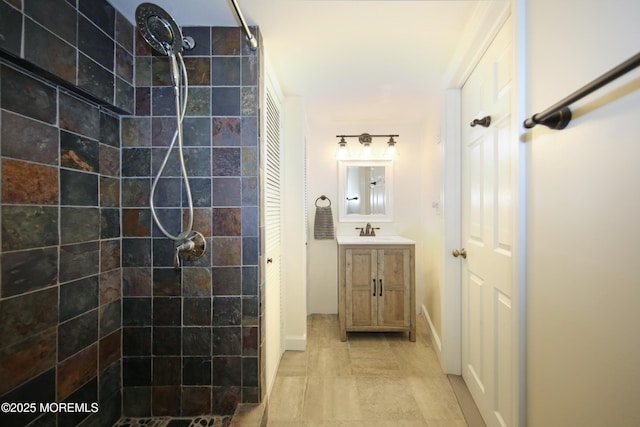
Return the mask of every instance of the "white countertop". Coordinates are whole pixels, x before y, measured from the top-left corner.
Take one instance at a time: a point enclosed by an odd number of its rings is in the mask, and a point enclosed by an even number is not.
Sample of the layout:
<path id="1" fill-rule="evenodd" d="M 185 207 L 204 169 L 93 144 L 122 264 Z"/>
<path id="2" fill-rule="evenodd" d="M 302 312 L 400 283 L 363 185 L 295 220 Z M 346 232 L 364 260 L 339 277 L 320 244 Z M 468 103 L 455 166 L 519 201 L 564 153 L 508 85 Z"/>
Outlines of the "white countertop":
<path id="1" fill-rule="evenodd" d="M 348 235 L 344 236 L 337 236 L 337 243 L 340 245 L 365 245 L 369 244 L 382 245 L 405 244 L 415 244 L 415 241 L 401 236 L 393 235 L 367 236 L 359 236 Z"/>

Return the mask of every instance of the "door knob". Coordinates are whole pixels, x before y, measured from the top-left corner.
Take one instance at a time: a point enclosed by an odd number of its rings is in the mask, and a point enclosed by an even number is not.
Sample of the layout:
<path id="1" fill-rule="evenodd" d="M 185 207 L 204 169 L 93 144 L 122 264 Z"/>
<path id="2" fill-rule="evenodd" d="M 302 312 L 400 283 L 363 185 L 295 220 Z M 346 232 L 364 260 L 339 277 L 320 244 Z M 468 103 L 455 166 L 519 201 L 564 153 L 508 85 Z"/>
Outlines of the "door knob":
<path id="1" fill-rule="evenodd" d="M 465 249 L 463 247 L 460 252 L 457 249 L 452 252 L 452 255 L 457 258 L 457 257 L 462 256 L 462 258 L 466 259 L 467 257 L 467 253 Z"/>

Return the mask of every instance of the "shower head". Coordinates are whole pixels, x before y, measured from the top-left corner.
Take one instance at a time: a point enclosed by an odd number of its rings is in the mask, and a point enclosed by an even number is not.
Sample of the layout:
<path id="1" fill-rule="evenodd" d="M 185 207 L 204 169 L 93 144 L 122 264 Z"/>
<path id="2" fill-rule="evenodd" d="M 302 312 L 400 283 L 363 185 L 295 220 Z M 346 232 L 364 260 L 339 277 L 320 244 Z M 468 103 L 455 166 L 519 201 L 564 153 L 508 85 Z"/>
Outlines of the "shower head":
<path id="1" fill-rule="evenodd" d="M 180 53 L 183 48 L 183 37 L 180 28 L 170 14 L 158 6 L 151 3 L 141 3 L 136 10 L 136 22 L 141 35 L 150 46 L 160 53 L 167 55 Z"/>

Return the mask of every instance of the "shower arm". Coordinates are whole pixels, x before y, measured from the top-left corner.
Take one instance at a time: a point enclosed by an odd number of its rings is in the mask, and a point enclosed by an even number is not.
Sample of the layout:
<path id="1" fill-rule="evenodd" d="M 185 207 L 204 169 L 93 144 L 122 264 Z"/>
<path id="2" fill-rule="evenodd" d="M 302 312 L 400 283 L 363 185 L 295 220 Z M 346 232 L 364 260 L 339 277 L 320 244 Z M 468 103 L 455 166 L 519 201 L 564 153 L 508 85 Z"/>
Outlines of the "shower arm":
<path id="1" fill-rule="evenodd" d="M 248 27 L 246 22 L 241 11 L 237 2 L 237 0 L 230 0 L 235 10 L 237 16 L 240 22 L 243 27 L 252 50 L 256 50 L 258 46 L 257 40 Z"/>

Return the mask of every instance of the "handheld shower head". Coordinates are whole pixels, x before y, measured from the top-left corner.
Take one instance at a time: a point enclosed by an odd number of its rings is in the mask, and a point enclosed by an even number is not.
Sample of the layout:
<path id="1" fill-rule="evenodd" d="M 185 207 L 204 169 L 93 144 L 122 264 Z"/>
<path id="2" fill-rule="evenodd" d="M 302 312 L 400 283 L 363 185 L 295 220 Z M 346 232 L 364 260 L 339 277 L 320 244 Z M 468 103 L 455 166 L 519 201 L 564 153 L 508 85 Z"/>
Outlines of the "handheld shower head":
<path id="1" fill-rule="evenodd" d="M 155 4 L 149 3 L 141 3 L 136 10 L 136 22 L 142 36 L 149 45 L 161 54 L 167 55 L 180 53 L 183 48 L 183 37 L 180 28 L 172 17 L 164 10 Z"/>
<path id="2" fill-rule="evenodd" d="M 174 37 L 173 32 L 169 23 L 162 18 L 155 16 L 150 16 L 147 22 L 149 31 L 154 38 L 161 43 L 169 44 L 173 43 Z"/>

